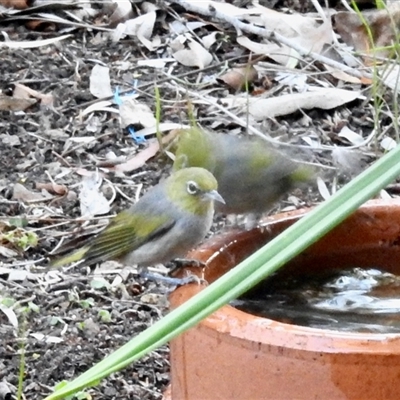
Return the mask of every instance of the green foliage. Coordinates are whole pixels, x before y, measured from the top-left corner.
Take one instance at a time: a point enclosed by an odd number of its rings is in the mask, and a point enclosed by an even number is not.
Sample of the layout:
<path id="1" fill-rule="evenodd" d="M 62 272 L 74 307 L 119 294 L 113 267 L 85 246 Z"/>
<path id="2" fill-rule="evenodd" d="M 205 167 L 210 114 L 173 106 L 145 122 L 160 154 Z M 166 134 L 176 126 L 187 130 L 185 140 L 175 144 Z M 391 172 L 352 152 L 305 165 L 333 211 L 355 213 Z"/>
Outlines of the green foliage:
<path id="1" fill-rule="evenodd" d="M 110 284 L 106 279 L 99 277 L 95 277 L 97 278 L 92 279 L 90 283 L 90 286 L 94 289 L 101 289 L 106 288 L 104 289 L 109 289 L 111 285 Z"/>
<path id="2" fill-rule="evenodd" d="M 91 400 L 92 398 L 92 396 L 90 394 L 86 393 L 83 391 L 78 391 L 72 395 L 65 397 L 65 400 Z M 57 384 L 55 387 L 56 390 L 60 390 L 66 386 L 68 382 L 64 380 Z"/>
<path id="3" fill-rule="evenodd" d="M 5 306 L 5 307 L 10 308 L 16 303 L 16 300 L 14 298 L 8 297 L 0 297 L 0 303 Z"/>
<path id="4" fill-rule="evenodd" d="M 383 0 L 376 0 L 376 8 L 379 9 L 385 9 L 386 7 L 385 1 Z"/>
<path id="5" fill-rule="evenodd" d="M 28 305 L 22 306 L 18 309 L 21 313 L 28 314 L 32 312 L 37 313 L 41 312 L 40 311 L 40 307 L 36 304 L 31 301 L 26 304 Z"/>
<path id="6" fill-rule="evenodd" d="M 80 331 L 84 331 L 86 329 L 86 325 L 84 321 L 80 321 L 82 322 L 78 322 L 77 321 L 76 326 Z"/>
<path id="7" fill-rule="evenodd" d="M 104 323 L 108 323 L 112 322 L 112 320 L 110 312 L 106 310 L 99 310 L 98 313 L 98 318 Z"/>
<path id="8" fill-rule="evenodd" d="M 8 220 L 10 226 L 16 227 L 19 228 L 24 228 L 27 226 L 28 226 L 29 221 L 24 217 L 13 217 Z"/>
<path id="9" fill-rule="evenodd" d="M 37 234 L 31 231 L 27 230 L 23 228 L 13 228 L 10 226 L 4 225 L 0 227 L 0 244 L 4 246 L 9 247 L 15 248 L 18 250 L 26 251 L 28 249 L 32 247 L 36 247 L 38 243 L 38 238 Z"/>
<path id="10" fill-rule="evenodd" d="M 51 326 L 55 326 L 60 323 L 65 324 L 63 320 L 62 319 L 62 318 L 55 316 L 50 316 L 48 319 L 48 324 Z"/>
<path id="11" fill-rule="evenodd" d="M 84 309 L 87 309 L 93 307 L 95 304 L 95 300 L 92 298 L 90 297 L 86 299 L 79 300 L 78 304 Z"/>

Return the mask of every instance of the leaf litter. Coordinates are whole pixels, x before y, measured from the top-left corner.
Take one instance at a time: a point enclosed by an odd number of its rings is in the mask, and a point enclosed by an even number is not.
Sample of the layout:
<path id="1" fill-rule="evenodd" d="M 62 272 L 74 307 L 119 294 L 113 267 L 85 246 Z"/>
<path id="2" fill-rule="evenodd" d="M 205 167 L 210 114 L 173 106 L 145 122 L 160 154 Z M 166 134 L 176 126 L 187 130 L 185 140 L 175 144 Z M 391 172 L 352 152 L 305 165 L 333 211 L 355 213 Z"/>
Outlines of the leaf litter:
<path id="1" fill-rule="evenodd" d="M 19 371 L 20 338 L 24 338 L 26 354 L 25 398 L 44 398 L 59 381 L 78 375 L 166 313 L 168 287 L 136 277 L 133 270 L 110 262 L 101 264 L 93 271 L 83 266 L 71 266 L 59 271 L 45 271 L 47 258 L 67 245 L 71 250 L 102 229 L 115 213 L 130 206 L 150 187 L 169 174 L 171 163 L 169 146 L 173 146 L 176 129 L 190 126 L 193 116 L 201 126 L 229 134 L 255 134 L 296 158 L 318 166 L 321 172 L 317 183 L 306 191 L 290 194 L 272 212 L 314 205 L 330 195 L 395 144 L 399 135 L 395 108 L 399 74 L 395 51 L 386 51 L 398 30 L 398 6 L 388 1 L 386 10 L 361 10 L 361 16 L 371 23 L 374 43 L 385 51 L 375 51 L 359 14 L 341 2 L 327 10 L 314 0 L 301 10 L 291 7 L 296 2 L 277 1 L 274 10 L 251 1 L 166 1 L 155 4 L 143 1 L 83 2 L 20 2 L 18 10 L 9 7 L 16 2 L 0 0 L 0 16 L 4 41 L 0 47 L 2 85 L 0 95 L 0 172 L 0 319 L 4 341 L 0 353 L 0 378 L 8 391 L 15 393 Z M 169 379 L 168 348 L 164 347 L 89 390 L 97 399 L 160 399 Z M 160 125 L 156 125 L 155 86 L 160 90 L 162 108 Z M 381 196 L 395 196 L 399 186 L 393 183 Z M 217 217 L 213 232 L 223 229 L 224 220 Z M 155 133 L 162 132 L 162 152 Z M 118 98 L 128 101 L 122 108 Z"/>

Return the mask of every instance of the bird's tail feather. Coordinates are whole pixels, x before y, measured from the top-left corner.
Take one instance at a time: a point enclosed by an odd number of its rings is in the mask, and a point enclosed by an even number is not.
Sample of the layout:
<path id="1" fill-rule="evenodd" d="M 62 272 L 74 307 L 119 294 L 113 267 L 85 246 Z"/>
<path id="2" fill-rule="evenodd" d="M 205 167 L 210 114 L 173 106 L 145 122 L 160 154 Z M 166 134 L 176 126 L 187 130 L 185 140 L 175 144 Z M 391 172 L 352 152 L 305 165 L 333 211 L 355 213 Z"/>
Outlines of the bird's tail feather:
<path id="1" fill-rule="evenodd" d="M 88 251 L 88 247 L 84 247 L 80 249 L 63 257 L 52 260 L 50 264 L 51 268 L 58 268 L 64 265 L 68 264 L 82 260 L 85 256 L 86 252 Z"/>

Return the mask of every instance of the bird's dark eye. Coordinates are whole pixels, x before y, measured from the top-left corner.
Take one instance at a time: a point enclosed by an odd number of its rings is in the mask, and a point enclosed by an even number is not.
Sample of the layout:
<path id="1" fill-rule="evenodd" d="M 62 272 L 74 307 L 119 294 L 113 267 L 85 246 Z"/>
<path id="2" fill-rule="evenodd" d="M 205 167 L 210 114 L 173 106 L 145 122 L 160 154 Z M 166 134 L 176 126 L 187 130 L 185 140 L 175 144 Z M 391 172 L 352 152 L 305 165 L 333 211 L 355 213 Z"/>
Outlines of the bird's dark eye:
<path id="1" fill-rule="evenodd" d="M 198 193 L 198 187 L 196 183 L 192 181 L 189 181 L 187 184 L 187 192 L 192 195 L 196 195 L 194 194 Z"/>

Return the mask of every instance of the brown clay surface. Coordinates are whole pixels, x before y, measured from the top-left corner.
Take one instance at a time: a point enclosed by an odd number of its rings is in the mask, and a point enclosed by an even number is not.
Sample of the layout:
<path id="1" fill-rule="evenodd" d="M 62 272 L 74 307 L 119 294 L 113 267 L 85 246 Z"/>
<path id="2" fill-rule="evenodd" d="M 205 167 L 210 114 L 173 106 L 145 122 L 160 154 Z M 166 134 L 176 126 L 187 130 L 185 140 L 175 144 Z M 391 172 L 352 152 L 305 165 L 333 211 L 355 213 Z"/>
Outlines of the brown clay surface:
<path id="1" fill-rule="evenodd" d="M 243 313 L 229 306 L 225 306 L 200 324 L 172 342 L 171 351 L 172 399 L 192 400 L 225 399 L 239 400 L 258 399 L 284 400 L 291 399 L 321 399 L 382 400 L 397 399 L 400 387 L 400 334 L 369 334 L 328 331 L 285 324 Z M 288 273 L 297 273 L 314 269 L 351 266 L 380 267 L 399 273 L 400 204 L 392 201 L 378 203 L 371 203 L 357 212 L 332 232 L 287 266 Z M 293 221 L 293 216 L 288 214 L 287 219 L 273 224 L 270 231 L 255 230 L 239 234 L 233 244 L 233 234 L 214 239 L 208 249 L 202 248 L 195 254 L 205 261 L 216 251 L 229 243 L 229 256 L 223 251 L 211 261 L 206 272 L 206 277 L 212 280 L 220 273 L 230 268 L 246 256 L 248 246 L 252 251 Z M 195 286 L 187 286 L 178 289 L 171 297 L 172 306 L 176 306 L 192 296 L 201 289 Z"/>

